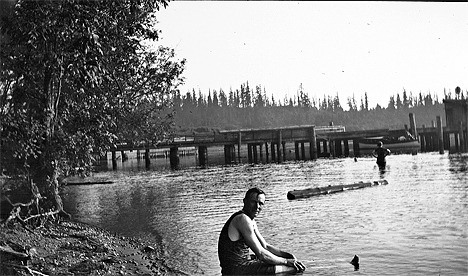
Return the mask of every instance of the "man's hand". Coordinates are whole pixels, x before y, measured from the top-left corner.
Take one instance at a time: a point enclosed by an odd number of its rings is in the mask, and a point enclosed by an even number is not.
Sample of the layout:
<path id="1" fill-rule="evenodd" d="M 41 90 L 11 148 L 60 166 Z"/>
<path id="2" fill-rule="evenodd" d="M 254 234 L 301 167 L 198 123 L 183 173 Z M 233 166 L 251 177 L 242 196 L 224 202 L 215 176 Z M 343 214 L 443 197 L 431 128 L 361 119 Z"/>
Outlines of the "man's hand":
<path id="1" fill-rule="evenodd" d="M 302 262 L 298 261 L 294 258 L 295 259 L 287 259 L 287 266 L 294 267 L 296 270 L 296 272 L 302 272 L 304 271 L 306 267 L 305 266 Z"/>

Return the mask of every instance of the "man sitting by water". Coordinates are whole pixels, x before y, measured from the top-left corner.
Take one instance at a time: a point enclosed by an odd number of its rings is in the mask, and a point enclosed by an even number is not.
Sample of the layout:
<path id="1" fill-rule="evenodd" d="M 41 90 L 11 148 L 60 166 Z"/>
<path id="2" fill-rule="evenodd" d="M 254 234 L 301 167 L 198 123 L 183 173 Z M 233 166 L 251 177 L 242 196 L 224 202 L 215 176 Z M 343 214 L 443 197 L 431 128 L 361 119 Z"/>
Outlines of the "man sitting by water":
<path id="1" fill-rule="evenodd" d="M 261 190 L 257 188 L 252 188 L 247 191 L 243 201 L 244 205 L 242 210 L 235 213 L 231 216 L 225 224 L 220 234 L 218 245 L 218 254 L 223 275 L 264 275 L 288 272 L 301 272 L 305 270 L 305 266 L 291 254 L 283 251 L 267 243 L 260 233 L 254 220 L 258 216 L 264 205 L 265 201 L 265 193 Z M 252 259 L 249 252 L 249 248 L 255 253 L 256 258 Z"/>

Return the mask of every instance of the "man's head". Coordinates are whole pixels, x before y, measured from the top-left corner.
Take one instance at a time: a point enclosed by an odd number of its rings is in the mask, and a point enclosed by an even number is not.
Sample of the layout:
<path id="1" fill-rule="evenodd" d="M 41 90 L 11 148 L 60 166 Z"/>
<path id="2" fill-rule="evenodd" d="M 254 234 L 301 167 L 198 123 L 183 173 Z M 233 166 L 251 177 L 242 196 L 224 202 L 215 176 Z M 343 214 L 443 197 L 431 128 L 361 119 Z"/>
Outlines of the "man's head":
<path id="1" fill-rule="evenodd" d="M 382 147 L 383 145 L 383 144 L 380 140 L 377 144 L 378 147 Z"/>
<path id="2" fill-rule="evenodd" d="M 252 219 L 253 219 L 258 216 L 258 215 L 262 209 L 265 202 L 265 194 L 261 189 L 257 188 L 251 188 L 246 192 L 245 197 L 243 200 L 244 204 L 243 211 Z"/>

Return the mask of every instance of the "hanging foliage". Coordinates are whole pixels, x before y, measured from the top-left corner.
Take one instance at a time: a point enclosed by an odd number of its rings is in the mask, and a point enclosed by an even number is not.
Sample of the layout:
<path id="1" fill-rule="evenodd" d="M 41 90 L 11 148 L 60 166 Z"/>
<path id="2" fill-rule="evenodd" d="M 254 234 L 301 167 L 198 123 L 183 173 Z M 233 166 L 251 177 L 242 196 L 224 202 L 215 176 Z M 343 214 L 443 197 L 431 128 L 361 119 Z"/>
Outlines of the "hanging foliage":
<path id="1" fill-rule="evenodd" d="M 4 13 L 0 25 L 2 40 L 0 47 L 1 67 L 0 83 L 1 157 L 2 171 L 10 175 L 21 175 L 29 185 L 37 185 L 41 200 L 40 212 L 54 211 L 63 214 L 63 208 L 59 193 L 58 177 L 73 174 L 76 168 L 86 172 L 96 156 L 103 153 L 118 141 L 138 137 L 145 141 L 156 141 L 169 134 L 172 124 L 172 109 L 169 95 L 181 83 L 185 60 L 176 60 L 174 50 L 163 47 L 152 47 L 160 34 L 156 27 L 156 12 L 167 5 L 166 1 L 133 0 L 129 1 L 82 1 L 74 0 L 28 1 L 20 0 L 11 5 L 10 13 Z"/>

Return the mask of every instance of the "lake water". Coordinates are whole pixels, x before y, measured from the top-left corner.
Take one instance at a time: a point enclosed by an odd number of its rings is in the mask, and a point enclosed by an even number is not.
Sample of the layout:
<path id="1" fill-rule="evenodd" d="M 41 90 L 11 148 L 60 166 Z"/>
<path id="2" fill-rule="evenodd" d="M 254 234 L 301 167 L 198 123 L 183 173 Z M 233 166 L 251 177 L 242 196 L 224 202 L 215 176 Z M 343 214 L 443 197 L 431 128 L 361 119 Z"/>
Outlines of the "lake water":
<path id="1" fill-rule="evenodd" d="M 263 211 L 257 219 L 258 227 L 268 242 L 296 255 L 308 268 L 302 275 L 468 275 L 468 155 L 428 153 L 413 155 L 394 155 L 387 157 L 386 172 L 379 171 L 373 158 L 364 158 L 320 159 L 312 161 L 275 164 L 220 166 L 210 165 L 208 169 L 186 168 L 178 171 L 158 170 L 125 169 L 98 173 L 96 177 L 111 179 L 115 184 L 66 187 L 63 192 L 65 207 L 77 220 L 129 236 L 135 236 L 162 243 L 174 266 L 192 275 L 220 275 L 217 248 L 218 235 L 223 225 L 232 213 L 242 208 L 242 198 L 249 187 L 258 186 L 266 192 L 267 200 Z M 390 184 L 289 201 L 286 196 L 289 190 L 351 183 L 385 178 Z M 354 255 L 360 256 L 360 269 L 356 271 L 350 262 Z"/>

